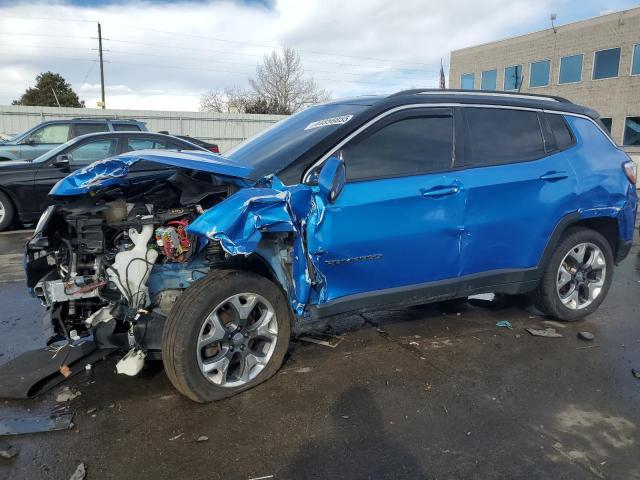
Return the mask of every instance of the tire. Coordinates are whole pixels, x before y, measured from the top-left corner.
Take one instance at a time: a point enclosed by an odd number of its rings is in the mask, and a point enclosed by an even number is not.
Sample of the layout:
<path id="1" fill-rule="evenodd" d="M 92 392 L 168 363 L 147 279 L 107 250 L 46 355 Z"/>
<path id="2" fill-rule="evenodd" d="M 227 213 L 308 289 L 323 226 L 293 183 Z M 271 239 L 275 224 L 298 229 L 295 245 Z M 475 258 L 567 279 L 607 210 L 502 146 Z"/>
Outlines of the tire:
<path id="1" fill-rule="evenodd" d="M 249 272 L 233 270 L 216 270 L 191 285 L 176 301 L 165 324 L 162 342 L 162 354 L 164 367 L 168 377 L 177 390 L 192 400 L 202 403 L 223 399 L 260 384 L 274 375 L 282 364 L 289 345 L 292 315 L 287 299 L 281 289 L 267 278 Z M 207 346 L 199 348 L 199 342 Z"/>
<path id="2" fill-rule="evenodd" d="M 6 230 L 13 225 L 15 214 L 15 209 L 13 204 L 10 198 L 4 193 L 0 191 L 0 231 Z"/>
<path id="3" fill-rule="evenodd" d="M 563 321 L 577 321 L 594 312 L 605 299 L 611 285 L 614 265 L 613 253 L 609 242 L 597 231 L 580 227 L 570 229 L 562 236 L 546 266 L 539 284 L 532 294 L 532 300 L 535 307 L 545 314 Z M 579 267 L 580 263 L 574 257 L 580 257 L 581 247 L 585 246 L 586 252 L 583 256 L 584 263 Z M 599 264 L 590 270 L 584 266 L 590 261 Z M 604 264 L 604 269 L 598 281 L 598 271 Z M 573 272 L 575 267 L 577 271 L 586 268 L 580 275 Z M 589 301 L 591 289 L 598 294 L 593 294 L 594 298 Z M 570 276 L 571 280 L 564 284 Z M 600 254 L 595 253 L 599 248 Z M 560 266 L 566 267 L 561 271 Z"/>

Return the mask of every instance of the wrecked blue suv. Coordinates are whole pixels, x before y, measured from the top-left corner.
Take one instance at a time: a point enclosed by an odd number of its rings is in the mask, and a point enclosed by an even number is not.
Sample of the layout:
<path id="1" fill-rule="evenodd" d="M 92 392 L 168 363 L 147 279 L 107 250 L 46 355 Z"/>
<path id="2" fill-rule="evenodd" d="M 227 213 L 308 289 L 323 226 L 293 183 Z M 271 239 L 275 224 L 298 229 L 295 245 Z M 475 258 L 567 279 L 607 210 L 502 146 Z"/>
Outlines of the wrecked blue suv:
<path id="1" fill-rule="evenodd" d="M 291 335 L 335 316 L 385 307 L 413 305 L 489 292 L 530 295 L 539 309 L 558 320 L 577 320 L 597 309 L 611 286 L 614 265 L 630 251 L 637 203 L 635 165 L 612 141 L 593 111 L 560 98 L 496 93 L 413 90 L 389 96 L 349 99 L 314 106 L 286 119 L 222 156 L 201 152 L 134 152 L 100 161 L 61 180 L 50 193 L 57 202 L 44 213 L 27 248 L 26 265 L 29 289 L 50 309 L 52 342 L 74 342 L 90 336 L 99 347 L 117 348 L 126 353 L 116 366 L 119 372 L 132 375 L 141 370 L 145 359 L 162 358 L 168 377 L 180 392 L 199 402 L 222 399 L 268 379 L 281 367 Z M 165 165 L 167 169 L 147 176 L 130 172 L 131 165 L 143 161 Z"/>

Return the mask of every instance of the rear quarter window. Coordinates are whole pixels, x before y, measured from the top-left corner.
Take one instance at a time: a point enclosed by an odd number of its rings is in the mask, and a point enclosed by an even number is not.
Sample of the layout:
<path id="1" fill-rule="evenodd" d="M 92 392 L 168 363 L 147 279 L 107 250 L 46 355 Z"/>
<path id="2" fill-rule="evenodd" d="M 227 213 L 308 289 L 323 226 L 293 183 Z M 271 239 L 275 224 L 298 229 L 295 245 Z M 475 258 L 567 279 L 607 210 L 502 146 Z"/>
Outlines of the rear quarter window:
<path id="1" fill-rule="evenodd" d="M 531 160 L 543 157 L 545 153 L 545 147 L 537 112 L 524 110 L 493 108 L 465 108 L 465 112 L 470 150 L 470 158 L 472 166 L 484 166 L 505 164 Z"/>
<path id="2" fill-rule="evenodd" d="M 574 139 L 572 134 L 562 115 L 558 114 L 546 114 L 546 119 L 555 138 L 556 146 L 560 151 L 571 147 L 574 143 Z"/>

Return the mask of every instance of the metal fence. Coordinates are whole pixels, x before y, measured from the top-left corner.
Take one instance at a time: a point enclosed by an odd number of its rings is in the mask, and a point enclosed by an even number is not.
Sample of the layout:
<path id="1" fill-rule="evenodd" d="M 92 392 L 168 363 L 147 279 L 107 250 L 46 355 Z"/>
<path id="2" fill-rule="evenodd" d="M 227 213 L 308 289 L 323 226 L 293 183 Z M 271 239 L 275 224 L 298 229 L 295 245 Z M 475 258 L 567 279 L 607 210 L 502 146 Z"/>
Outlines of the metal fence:
<path id="1" fill-rule="evenodd" d="M 134 119 L 145 122 L 150 132 L 167 131 L 172 134 L 181 135 L 188 135 L 206 141 L 218 144 L 222 153 L 243 140 L 255 135 L 269 126 L 285 117 L 278 115 L 270 115 L 173 111 L 128 110 L 106 109 L 40 107 L 18 106 L 0 106 L 0 133 L 15 135 L 45 120 L 66 119 L 82 117 L 104 117 L 124 119 Z"/>

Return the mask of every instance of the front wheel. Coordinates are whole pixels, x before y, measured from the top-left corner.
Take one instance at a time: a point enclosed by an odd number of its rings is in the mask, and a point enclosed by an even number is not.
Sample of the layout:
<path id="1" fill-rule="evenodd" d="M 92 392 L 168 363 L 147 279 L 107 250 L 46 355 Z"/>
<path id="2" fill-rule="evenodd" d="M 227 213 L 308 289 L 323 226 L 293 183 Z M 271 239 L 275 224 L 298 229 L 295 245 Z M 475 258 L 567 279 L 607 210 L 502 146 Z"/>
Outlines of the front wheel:
<path id="1" fill-rule="evenodd" d="M 562 237 L 546 267 L 539 285 L 533 293 L 534 305 L 543 312 L 560 320 L 576 321 L 594 312 L 604 300 L 612 283 L 613 265 L 613 253 L 608 241 L 598 232 L 585 228 L 577 228 L 571 230 Z"/>
<path id="2" fill-rule="evenodd" d="M 194 401 L 205 402 L 226 398 L 263 382 L 275 374 L 281 365 L 288 348 L 291 329 L 291 314 L 287 300 L 281 289 L 268 279 L 249 272 L 230 270 L 218 270 L 197 281 L 178 298 L 166 322 L 163 333 L 162 352 L 165 370 L 172 384 L 182 393 Z"/>

